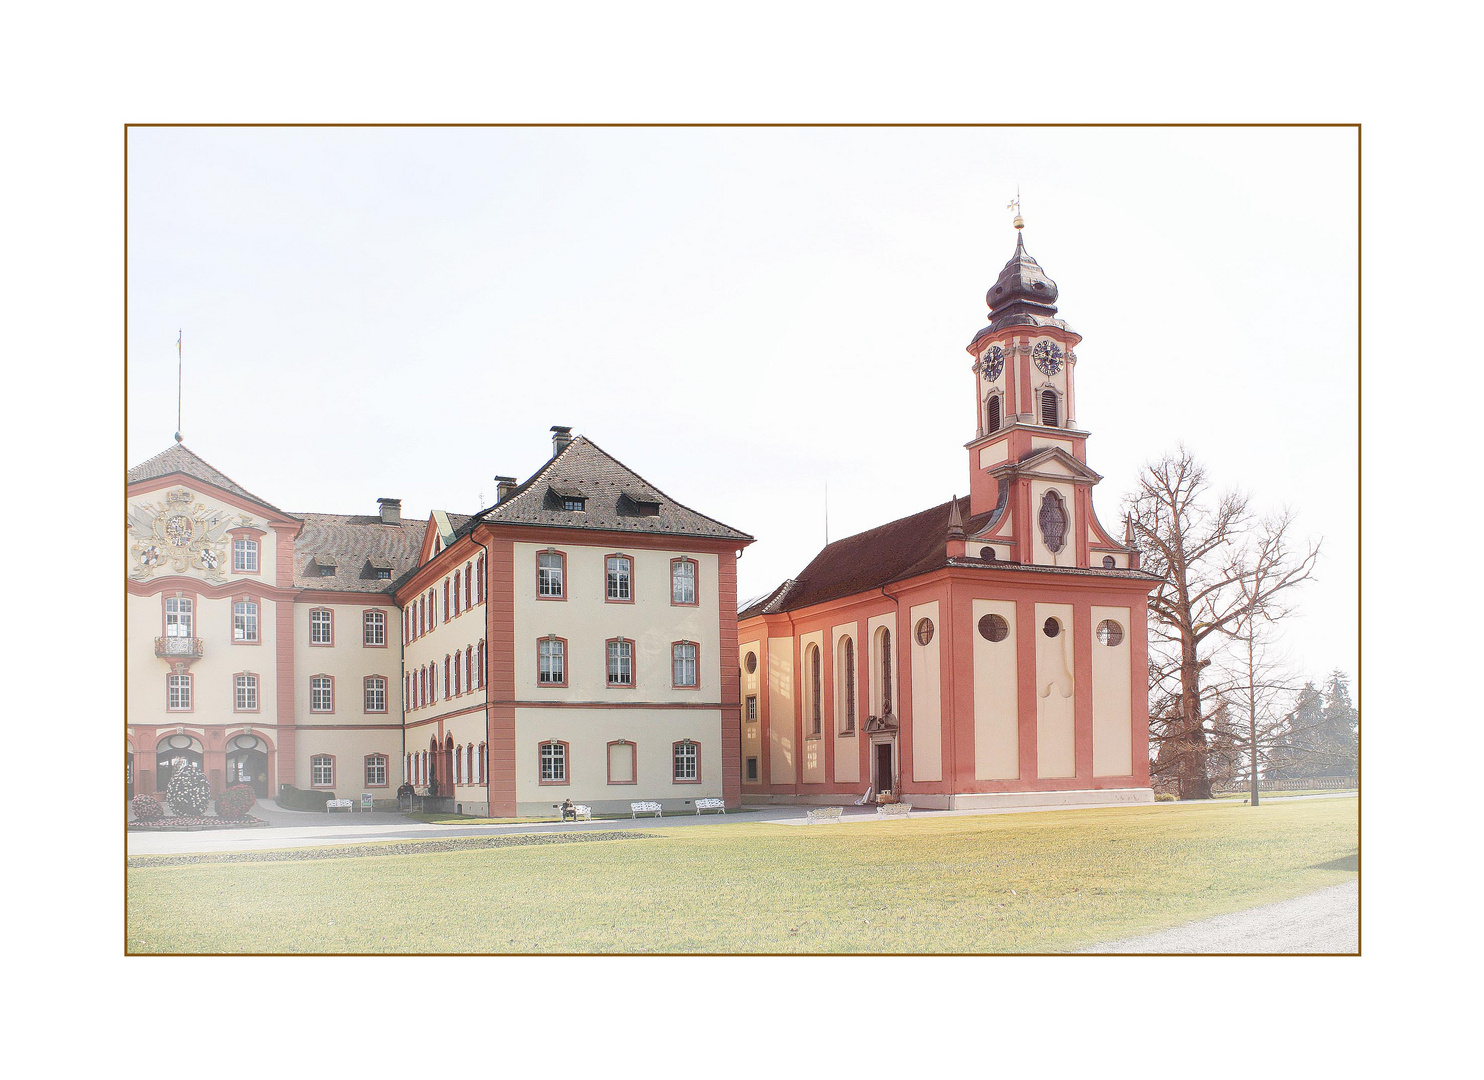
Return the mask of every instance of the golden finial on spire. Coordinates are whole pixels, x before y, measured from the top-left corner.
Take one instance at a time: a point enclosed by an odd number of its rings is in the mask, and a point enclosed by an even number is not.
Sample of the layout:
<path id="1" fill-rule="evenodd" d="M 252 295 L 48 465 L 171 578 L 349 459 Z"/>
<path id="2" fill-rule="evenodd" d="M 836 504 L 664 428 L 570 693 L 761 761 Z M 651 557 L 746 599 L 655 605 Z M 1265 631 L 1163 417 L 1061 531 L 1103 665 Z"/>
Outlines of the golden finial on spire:
<path id="1" fill-rule="evenodd" d="M 1024 227 L 1024 220 L 1020 212 L 1020 194 L 1017 184 L 1017 190 L 1015 198 L 1007 205 L 1007 209 L 1011 209 L 1015 211 L 1016 215 L 1013 221 L 1014 228 L 1021 231 Z"/>

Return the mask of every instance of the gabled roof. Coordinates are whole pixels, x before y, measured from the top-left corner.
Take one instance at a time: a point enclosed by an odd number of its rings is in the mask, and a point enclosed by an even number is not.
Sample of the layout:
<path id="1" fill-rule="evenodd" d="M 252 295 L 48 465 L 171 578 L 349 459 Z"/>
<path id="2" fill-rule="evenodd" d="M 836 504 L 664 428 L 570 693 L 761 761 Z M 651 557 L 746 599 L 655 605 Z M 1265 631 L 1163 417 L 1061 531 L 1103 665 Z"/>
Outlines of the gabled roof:
<path id="1" fill-rule="evenodd" d="M 753 537 L 699 513 L 674 500 L 585 437 L 577 436 L 530 478 L 499 503 L 479 513 L 459 532 L 463 533 L 480 521 L 503 525 L 538 525 L 568 528 L 669 535 L 751 542 Z M 562 491 L 578 491 L 586 501 L 583 511 L 562 510 Z M 658 513 L 644 513 L 643 503 L 658 504 Z"/>
<path id="2" fill-rule="evenodd" d="M 426 526 L 425 522 L 403 519 L 399 525 L 384 524 L 379 515 L 353 515 L 305 513 L 298 515 L 305 522 L 294 542 L 293 570 L 294 585 L 300 588 L 373 593 L 388 592 L 400 576 L 417 566 Z M 321 566 L 332 560 L 336 571 L 332 577 L 307 574 L 311 563 L 318 561 Z M 376 569 L 391 569 L 391 579 L 375 577 Z"/>
<path id="3" fill-rule="evenodd" d="M 183 474 L 245 499 L 249 500 L 286 517 L 294 517 L 258 496 L 249 492 L 182 444 L 178 443 L 142 463 L 128 470 L 126 482 L 130 484 L 175 474 Z"/>
<path id="4" fill-rule="evenodd" d="M 1026 475 L 1060 476 L 1056 469 L 1047 467 L 1059 464 L 1069 480 L 1098 483 L 1103 477 L 1060 447 L 1052 446 L 1039 449 L 1016 461 L 1003 463 L 989 470 L 992 476 Z"/>
<path id="5" fill-rule="evenodd" d="M 798 576 L 739 614 L 739 618 L 797 609 L 877 588 L 948 565 L 947 534 L 955 502 L 949 501 L 929 509 L 832 543 L 823 548 Z M 956 501 L 966 531 L 975 532 L 990 518 L 989 514 L 970 516 L 968 495 Z"/>

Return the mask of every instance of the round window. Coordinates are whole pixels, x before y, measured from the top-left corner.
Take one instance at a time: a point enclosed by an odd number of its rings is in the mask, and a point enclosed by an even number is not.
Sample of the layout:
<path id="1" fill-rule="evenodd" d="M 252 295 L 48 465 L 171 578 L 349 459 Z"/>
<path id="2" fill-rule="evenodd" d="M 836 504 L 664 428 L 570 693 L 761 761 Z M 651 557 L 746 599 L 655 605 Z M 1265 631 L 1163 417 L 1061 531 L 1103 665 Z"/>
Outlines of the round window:
<path id="1" fill-rule="evenodd" d="M 1116 568 L 1116 561 L 1114 557 L 1110 555 L 1107 555 L 1103 557 L 1102 563 L 1104 568 L 1111 569 Z"/>
<path id="2" fill-rule="evenodd" d="M 745 665 L 746 671 L 750 674 L 755 673 L 757 669 L 758 663 L 756 653 L 750 652 L 745 656 Z"/>
<path id="3" fill-rule="evenodd" d="M 188 736 L 182 735 L 171 735 L 167 741 L 169 747 L 173 749 L 186 749 L 191 747 L 194 740 Z"/>
<path id="4" fill-rule="evenodd" d="M 1099 623 L 1096 632 L 1097 640 L 1103 645 L 1111 647 L 1117 646 L 1122 643 L 1124 636 L 1123 628 L 1116 622 L 1112 620 L 1104 620 Z"/>
<path id="5" fill-rule="evenodd" d="M 1048 618 L 1043 625 L 1043 632 L 1048 638 L 1053 638 L 1059 635 L 1061 631 L 1060 623 L 1054 618 Z"/>
<path id="6" fill-rule="evenodd" d="M 999 642 L 1005 640 L 1008 635 L 1008 623 L 1003 617 L 997 614 L 987 614 L 978 621 L 978 628 L 981 635 L 990 642 Z"/>
<path id="7" fill-rule="evenodd" d="M 933 638 L 934 632 L 934 626 L 931 620 L 927 618 L 923 618 L 918 621 L 914 629 L 915 638 L 918 644 L 924 646 L 928 645 Z"/>
<path id="8" fill-rule="evenodd" d="M 995 549 L 991 547 L 985 547 L 981 549 L 980 558 L 986 561 L 995 561 L 996 557 Z"/>

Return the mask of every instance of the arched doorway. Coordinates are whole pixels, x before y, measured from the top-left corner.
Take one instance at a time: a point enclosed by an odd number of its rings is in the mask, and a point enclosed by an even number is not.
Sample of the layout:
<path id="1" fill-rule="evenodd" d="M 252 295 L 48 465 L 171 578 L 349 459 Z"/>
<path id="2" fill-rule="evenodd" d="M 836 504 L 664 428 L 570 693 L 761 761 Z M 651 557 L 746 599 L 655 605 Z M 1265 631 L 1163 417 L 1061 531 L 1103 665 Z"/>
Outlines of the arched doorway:
<path id="1" fill-rule="evenodd" d="M 134 792 L 134 755 L 132 749 L 126 748 L 126 799 L 132 799 Z"/>
<path id="2" fill-rule="evenodd" d="M 201 769 L 203 762 L 203 746 L 196 738 L 182 734 L 175 734 L 160 739 L 157 745 L 156 772 L 155 787 L 157 792 L 164 792 L 176 770 L 192 764 Z"/>
<path id="3" fill-rule="evenodd" d="M 440 795 L 439 784 L 442 773 L 439 760 L 440 756 L 437 738 L 433 736 L 430 740 L 429 750 L 427 756 L 427 784 L 429 796 L 436 796 Z"/>
<path id="4" fill-rule="evenodd" d="M 225 760 L 226 772 L 225 783 L 228 788 L 242 783 L 251 785 L 257 798 L 265 798 L 269 795 L 268 776 L 268 746 L 264 740 L 253 735 L 241 734 L 229 740 Z"/>

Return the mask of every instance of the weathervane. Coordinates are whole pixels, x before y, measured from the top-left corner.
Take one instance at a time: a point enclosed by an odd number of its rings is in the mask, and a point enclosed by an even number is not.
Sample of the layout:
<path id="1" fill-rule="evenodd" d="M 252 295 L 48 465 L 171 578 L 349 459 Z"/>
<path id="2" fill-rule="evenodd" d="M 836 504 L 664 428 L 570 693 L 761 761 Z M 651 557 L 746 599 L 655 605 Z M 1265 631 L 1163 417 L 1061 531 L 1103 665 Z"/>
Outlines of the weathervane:
<path id="1" fill-rule="evenodd" d="M 1016 229 L 1020 230 L 1024 228 L 1024 221 L 1021 215 L 1020 193 L 1017 185 L 1016 197 L 1007 205 L 1007 209 L 1011 209 L 1015 211 L 1015 217 L 1012 223 Z"/>

